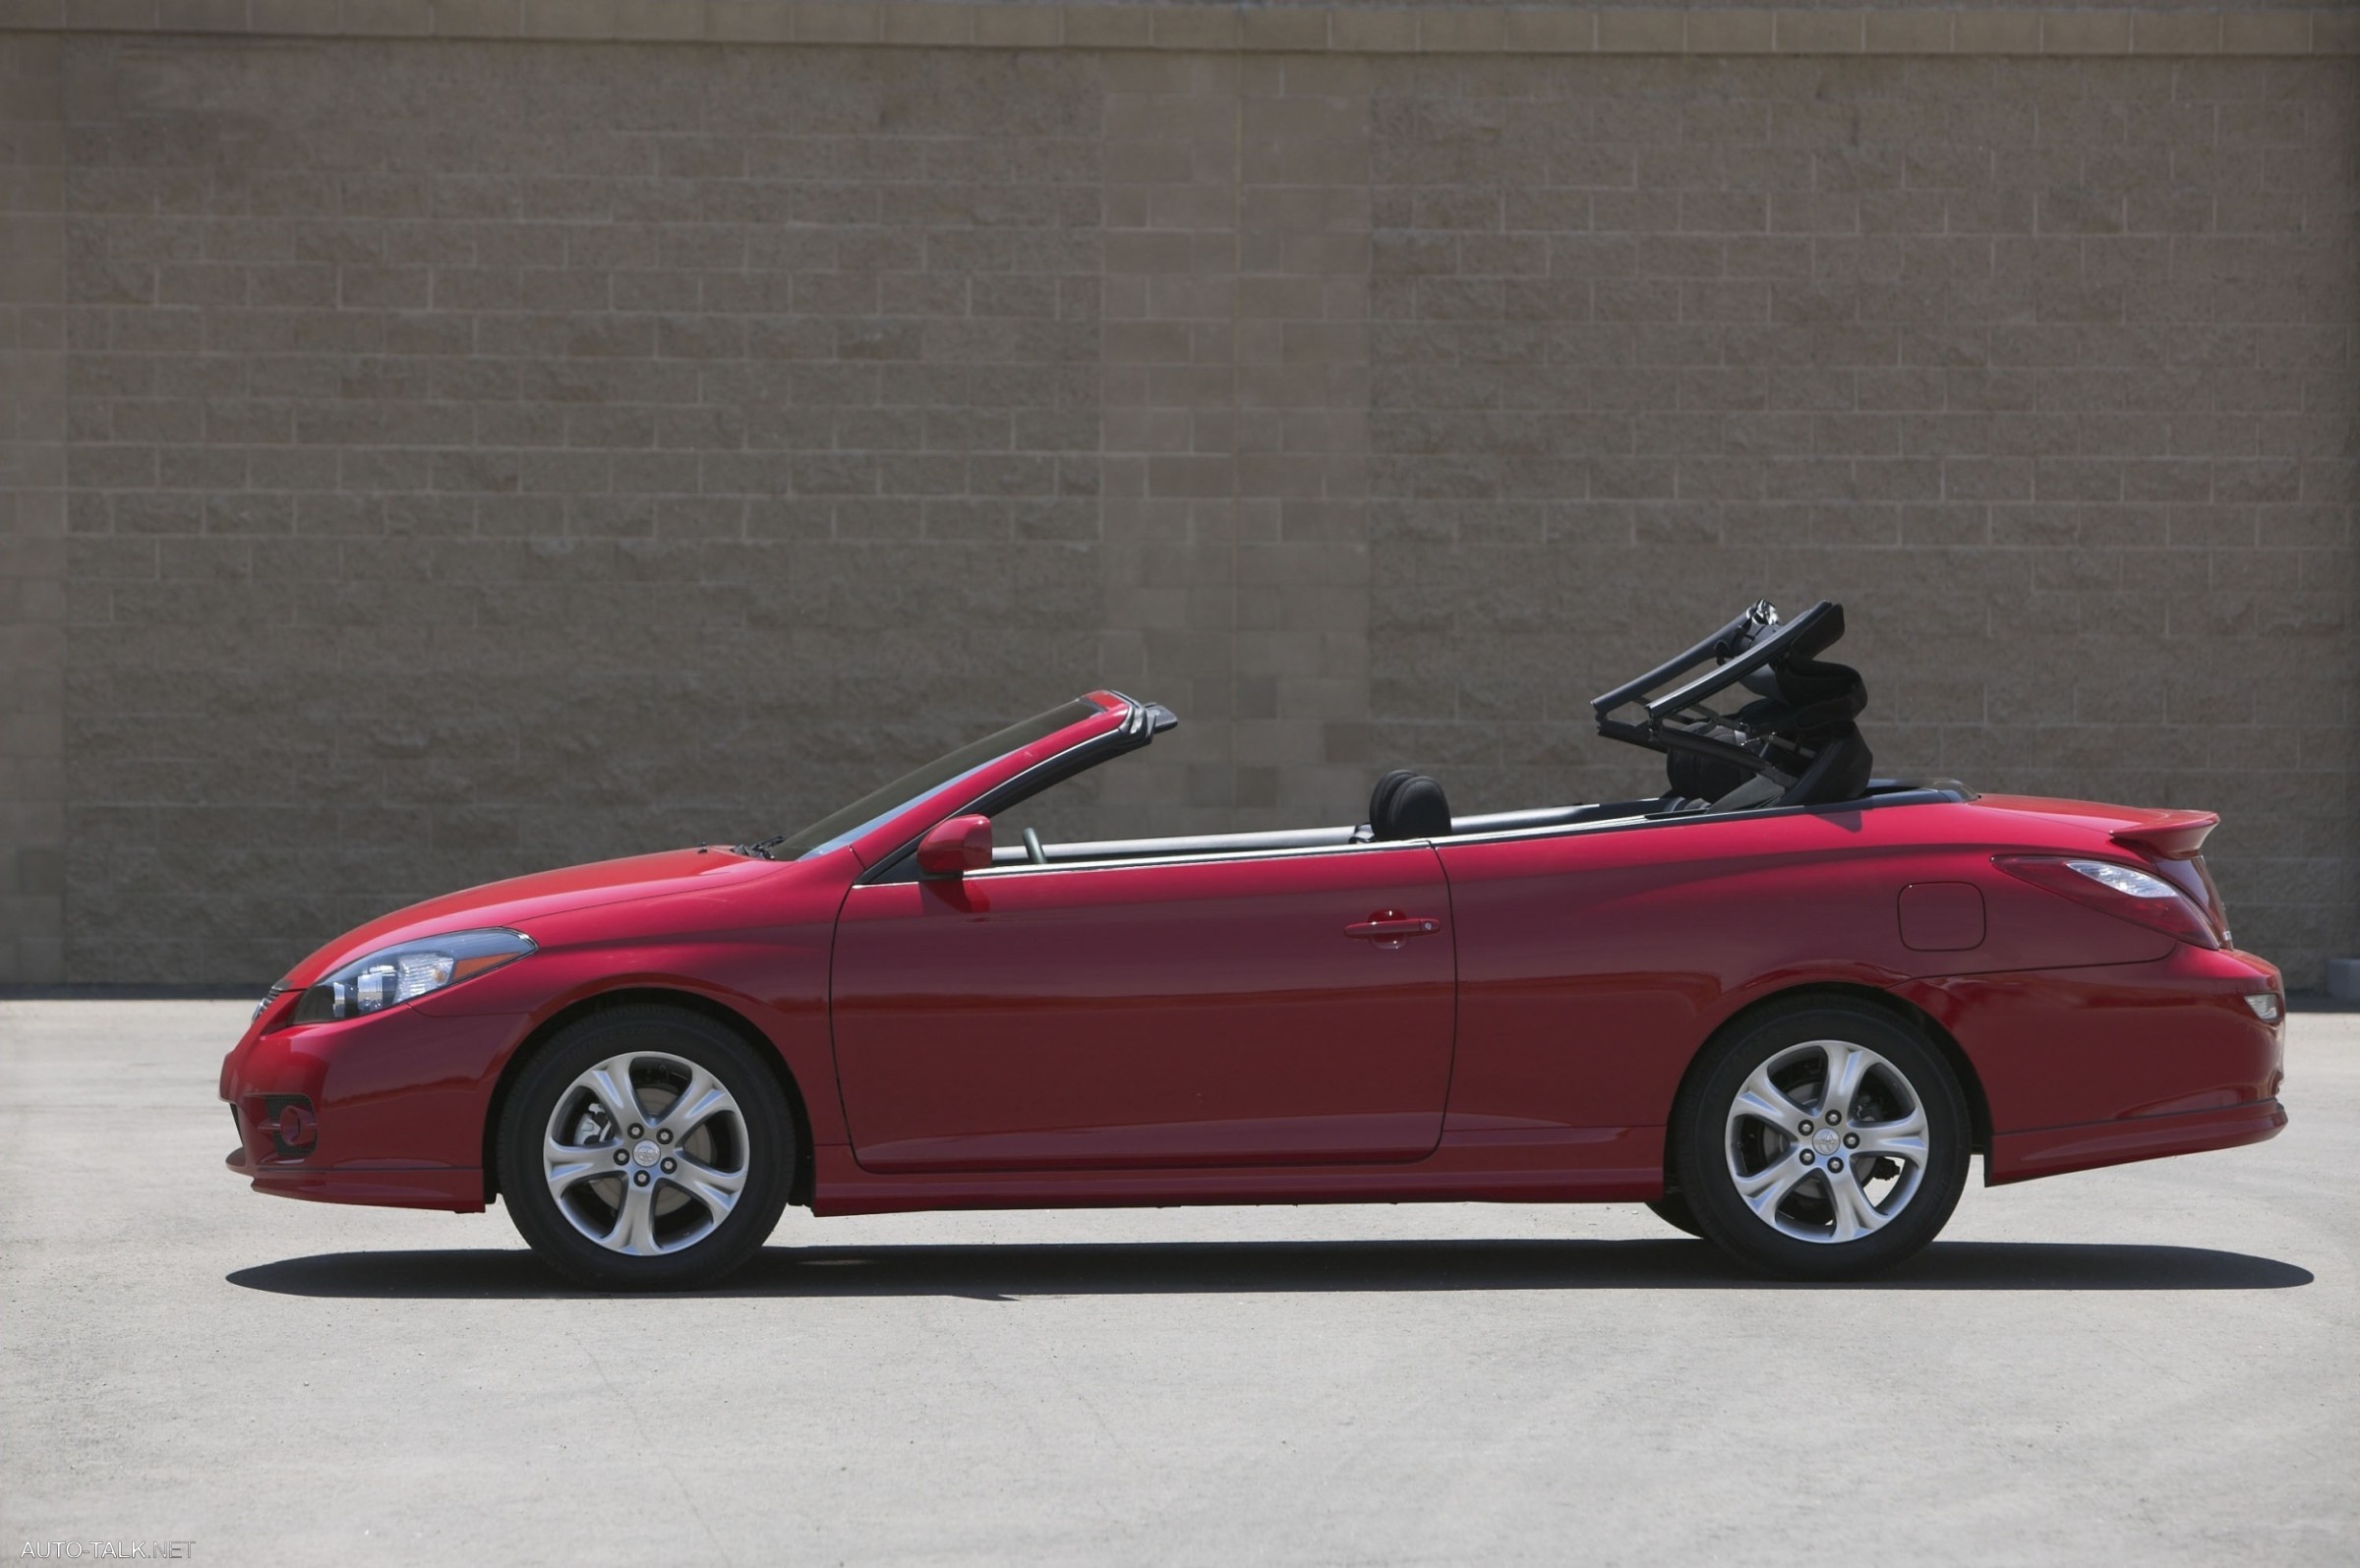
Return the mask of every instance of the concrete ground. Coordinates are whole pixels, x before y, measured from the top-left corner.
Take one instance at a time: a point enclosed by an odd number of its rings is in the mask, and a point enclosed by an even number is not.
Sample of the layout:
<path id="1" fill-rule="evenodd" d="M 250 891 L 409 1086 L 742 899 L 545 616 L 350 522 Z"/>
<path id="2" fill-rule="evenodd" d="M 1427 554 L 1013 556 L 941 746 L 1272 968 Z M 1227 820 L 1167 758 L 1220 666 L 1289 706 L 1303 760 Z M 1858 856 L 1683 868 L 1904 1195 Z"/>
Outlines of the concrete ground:
<path id="1" fill-rule="evenodd" d="M 0 1074 L 18 1163 L 0 1219 L 0 1543 L 190 1539 L 197 1562 L 1592 1562 L 2352 1563 L 2360 1542 L 2360 1014 L 2292 1019 L 2288 1132 L 2266 1145 L 1968 1194 L 1943 1243 L 1904 1275 L 1872 1287 L 1784 1288 L 1739 1276 L 1640 1209 L 1464 1206 L 786 1219 L 767 1251 L 724 1292 L 695 1299 L 616 1299 L 574 1294 L 538 1269 L 500 1211 L 467 1217 L 342 1209 L 259 1198 L 221 1168 L 230 1121 L 213 1097 L 217 1060 L 245 1019 L 239 1003 L 0 1003 Z"/>

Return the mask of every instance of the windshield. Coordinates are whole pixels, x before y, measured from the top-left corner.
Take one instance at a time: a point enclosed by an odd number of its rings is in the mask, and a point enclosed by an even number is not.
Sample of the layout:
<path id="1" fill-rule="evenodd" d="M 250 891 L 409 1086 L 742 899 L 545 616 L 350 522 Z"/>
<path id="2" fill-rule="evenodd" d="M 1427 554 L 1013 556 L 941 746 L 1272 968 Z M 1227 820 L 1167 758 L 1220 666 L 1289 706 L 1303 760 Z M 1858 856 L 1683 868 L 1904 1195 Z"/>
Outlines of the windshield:
<path id="1" fill-rule="evenodd" d="M 1096 703 L 1078 699 L 997 731 L 927 763 L 814 823 L 757 846 L 776 859 L 800 859 L 838 849 L 924 797 L 951 784 L 1012 751 L 1035 743 L 1064 728 L 1105 712 Z"/>

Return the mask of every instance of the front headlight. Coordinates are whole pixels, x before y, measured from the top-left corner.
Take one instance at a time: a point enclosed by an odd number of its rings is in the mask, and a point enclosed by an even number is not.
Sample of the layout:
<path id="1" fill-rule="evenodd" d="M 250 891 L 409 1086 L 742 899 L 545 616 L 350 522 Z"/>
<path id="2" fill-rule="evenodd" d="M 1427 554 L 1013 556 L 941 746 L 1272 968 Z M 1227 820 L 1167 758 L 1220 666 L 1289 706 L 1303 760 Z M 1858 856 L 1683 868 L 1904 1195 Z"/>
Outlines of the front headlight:
<path id="1" fill-rule="evenodd" d="M 340 968 L 308 988 L 297 1004 L 291 1022 L 326 1021 L 370 1014 L 416 999 L 537 952 L 536 943 L 519 932 L 494 927 L 426 938 L 380 950 Z"/>

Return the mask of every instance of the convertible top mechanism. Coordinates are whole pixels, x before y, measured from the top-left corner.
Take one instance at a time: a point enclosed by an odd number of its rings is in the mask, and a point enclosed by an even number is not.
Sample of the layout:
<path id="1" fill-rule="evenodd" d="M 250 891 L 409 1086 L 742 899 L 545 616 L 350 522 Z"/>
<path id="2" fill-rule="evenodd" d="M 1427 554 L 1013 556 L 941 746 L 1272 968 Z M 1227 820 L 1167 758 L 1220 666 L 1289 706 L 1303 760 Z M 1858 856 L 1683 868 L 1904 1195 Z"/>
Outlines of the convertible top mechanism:
<path id="1" fill-rule="evenodd" d="M 1823 600 L 1788 622 L 1767 600 L 1759 601 L 1701 641 L 1644 675 L 1598 697 L 1592 702 L 1601 734 L 1663 752 L 1674 795 L 1696 806 L 1810 805 L 1858 797 L 1869 778 L 1872 757 L 1854 721 L 1866 705 L 1865 684 L 1856 669 L 1817 659 L 1846 629 L 1841 606 Z M 1752 699 L 1730 713 L 1713 707 L 1713 700 L 1738 686 Z"/>

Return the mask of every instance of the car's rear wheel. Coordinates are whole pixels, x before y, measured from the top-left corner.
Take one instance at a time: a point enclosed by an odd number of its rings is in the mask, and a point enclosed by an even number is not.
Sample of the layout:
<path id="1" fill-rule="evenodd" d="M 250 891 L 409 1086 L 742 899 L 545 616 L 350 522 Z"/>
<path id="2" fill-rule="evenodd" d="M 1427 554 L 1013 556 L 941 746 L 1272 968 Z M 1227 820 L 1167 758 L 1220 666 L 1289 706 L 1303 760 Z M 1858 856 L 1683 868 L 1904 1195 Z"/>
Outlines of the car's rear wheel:
<path id="1" fill-rule="evenodd" d="M 774 1076 L 738 1034 L 700 1014 L 659 1006 L 633 1006 L 595 1014 L 564 1028 L 527 1064 L 506 1101 L 499 1135 L 500 1184 L 518 1231 L 543 1258 L 574 1282 L 599 1289 L 689 1289 L 715 1282 L 741 1264 L 766 1240 L 784 1208 L 796 1161 L 794 1122 Z"/>
<path id="2" fill-rule="evenodd" d="M 1812 1001 L 1765 1012 L 1714 1044 L 1675 1115 L 1674 1137 L 1681 1192 L 1705 1238 L 1762 1271 L 1804 1280 L 1855 1277 L 1889 1268 L 1919 1252 L 1945 1225 L 1964 1188 L 1972 1139 L 1964 1096 L 1942 1054 L 1899 1018 L 1867 1004 Z"/>

